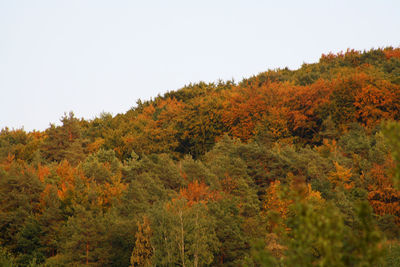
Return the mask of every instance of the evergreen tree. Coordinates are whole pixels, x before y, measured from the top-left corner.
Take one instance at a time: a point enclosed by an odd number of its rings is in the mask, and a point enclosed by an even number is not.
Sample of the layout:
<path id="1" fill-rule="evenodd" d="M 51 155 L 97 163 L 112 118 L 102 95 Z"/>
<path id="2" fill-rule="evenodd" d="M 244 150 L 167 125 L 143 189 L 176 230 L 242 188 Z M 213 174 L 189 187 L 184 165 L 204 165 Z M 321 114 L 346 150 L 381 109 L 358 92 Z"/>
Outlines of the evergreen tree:
<path id="1" fill-rule="evenodd" d="M 75 215 L 69 218 L 63 232 L 63 236 L 64 240 L 61 252 L 69 265 L 81 265 L 104 266 L 109 264 L 109 253 L 111 253 L 104 244 L 105 241 L 107 225 L 102 212 L 97 209 L 88 210 L 81 206 L 77 206 Z"/>
<path id="2" fill-rule="evenodd" d="M 68 116 L 65 113 L 61 120 L 63 126 L 55 126 L 53 123 L 47 131 L 47 136 L 42 146 L 41 150 L 45 158 L 50 162 L 55 161 L 59 162 L 66 159 L 74 165 L 78 164 L 82 160 L 84 159 L 85 155 L 83 148 L 83 141 L 81 133 L 81 129 L 79 119 L 75 118 L 73 112 L 70 112 Z"/>
<path id="3" fill-rule="evenodd" d="M 12 252 L 18 253 L 18 241 L 21 236 L 20 232 L 24 230 L 27 220 L 39 212 L 38 207 L 39 207 L 40 195 L 43 189 L 43 185 L 40 181 L 35 173 L 24 164 L 16 162 L 11 162 L 7 171 L 0 168 L 0 243 Z M 36 225 L 30 229 L 35 231 Z"/>

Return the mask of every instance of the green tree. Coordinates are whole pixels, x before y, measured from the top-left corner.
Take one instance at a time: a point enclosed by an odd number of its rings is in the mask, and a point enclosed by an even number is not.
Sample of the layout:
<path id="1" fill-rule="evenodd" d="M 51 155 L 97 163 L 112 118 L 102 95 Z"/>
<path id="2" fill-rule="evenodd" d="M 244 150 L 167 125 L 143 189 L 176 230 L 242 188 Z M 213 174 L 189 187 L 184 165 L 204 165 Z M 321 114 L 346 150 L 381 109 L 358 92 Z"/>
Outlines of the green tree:
<path id="1" fill-rule="evenodd" d="M 43 247 L 43 251 L 47 257 L 52 257 L 56 255 L 60 246 L 60 238 L 61 230 L 65 223 L 66 222 L 67 214 L 64 213 L 61 207 L 61 202 L 57 194 L 57 189 L 55 186 L 47 185 L 46 189 L 43 191 L 41 200 L 42 208 L 41 214 L 38 219 L 42 232 L 41 240 L 40 241 Z"/>
<path id="2" fill-rule="evenodd" d="M 28 218 L 30 218 L 39 212 L 38 207 L 39 207 L 40 195 L 43 189 L 43 185 L 38 178 L 34 171 L 24 164 L 16 162 L 12 162 L 9 167 L 8 171 L 4 170 L 0 167 L 0 243 L 12 252 L 18 253 L 18 241 L 21 236 L 20 232 L 24 230 Z"/>
<path id="3" fill-rule="evenodd" d="M 319 208 L 304 202 L 299 202 L 293 206 L 295 214 L 291 219 L 289 225 L 293 230 L 286 255 L 285 264 L 290 266 L 376 266 L 383 261 L 384 250 L 381 236 L 372 217 L 372 210 L 367 203 L 362 203 L 358 208 L 357 218 L 358 226 L 352 230 L 344 224 L 343 217 L 338 209 L 332 204 Z"/>
<path id="4" fill-rule="evenodd" d="M 395 168 L 393 178 L 394 176 L 394 182 L 398 189 L 400 189 L 400 134 L 399 136 L 400 130 L 400 123 L 396 122 L 392 122 L 385 125 L 384 132 L 385 136 L 391 148 L 391 154 L 395 162 L 396 166 Z"/>
<path id="5" fill-rule="evenodd" d="M 214 256 L 213 266 L 239 266 L 249 251 L 248 240 L 243 229 L 244 218 L 240 216 L 240 212 L 238 206 L 239 203 L 237 199 L 225 197 L 218 201 L 209 203 L 209 213 L 215 218 L 215 232 L 220 244 L 218 250 Z"/>
<path id="6" fill-rule="evenodd" d="M 76 117 L 75 119 L 73 112 L 70 112 L 68 116 L 66 114 L 61 118 L 62 126 L 56 126 L 52 123 L 51 127 L 46 130 L 46 135 L 47 135 L 41 148 L 41 151 L 44 157 L 50 162 L 54 161 L 61 162 L 64 158 L 74 165 L 78 164 L 82 160 L 84 159 L 85 155 L 83 147 L 84 142 L 82 138 L 80 122 Z"/>
<path id="7" fill-rule="evenodd" d="M 152 241 L 155 251 L 155 264 L 165 265 L 198 266 L 206 265 L 211 263 L 213 259 L 213 252 L 217 249 L 218 243 L 215 231 L 215 226 L 204 204 L 198 203 L 191 205 L 184 199 L 174 199 L 168 202 L 154 210 L 152 218 L 152 223 L 154 231 Z"/>
<path id="8" fill-rule="evenodd" d="M 151 223 L 153 231 L 153 235 L 151 241 L 153 245 L 154 249 L 154 264 L 162 266 L 175 265 L 179 264 L 180 261 L 178 248 L 175 243 L 175 236 L 173 236 L 171 230 L 174 227 L 178 227 L 174 223 L 174 219 L 171 214 L 166 210 L 165 203 L 161 202 L 156 204 L 152 207 L 151 214 Z"/>
<path id="9" fill-rule="evenodd" d="M 23 227 L 17 236 L 17 242 L 15 250 L 18 254 L 16 261 L 18 265 L 26 265 L 34 260 L 40 262 L 44 261 L 43 247 L 41 244 L 42 230 L 39 223 L 35 217 L 28 218 Z"/>
<path id="10" fill-rule="evenodd" d="M 70 265 L 81 265 L 104 266 L 109 264 L 109 253 L 111 253 L 104 244 L 107 228 L 107 224 L 101 211 L 97 209 L 92 209 L 88 210 L 81 206 L 75 206 L 75 215 L 69 218 L 63 231 L 64 239 L 61 252 L 66 261 Z"/>
<path id="11" fill-rule="evenodd" d="M 0 248 L 0 266 L 7 267 L 13 267 L 18 266 L 15 263 L 14 258 L 11 253 L 8 252 L 5 248 L 1 247 Z"/>
<path id="12" fill-rule="evenodd" d="M 213 260 L 213 253 L 217 250 L 219 243 L 215 231 L 215 226 L 213 218 L 208 214 L 206 205 L 200 202 L 190 207 L 189 222 L 188 245 L 188 254 L 189 254 L 193 264 L 195 267 L 209 265 Z"/>
<path id="13" fill-rule="evenodd" d="M 120 161 L 116 157 L 114 151 L 110 150 L 105 150 L 101 149 L 94 154 L 89 155 L 82 164 L 82 168 L 86 177 L 93 178 L 98 183 L 103 184 L 107 182 L 111 184 L 113 176 L 117 176 L 121 169 L 121 165 Z"/>

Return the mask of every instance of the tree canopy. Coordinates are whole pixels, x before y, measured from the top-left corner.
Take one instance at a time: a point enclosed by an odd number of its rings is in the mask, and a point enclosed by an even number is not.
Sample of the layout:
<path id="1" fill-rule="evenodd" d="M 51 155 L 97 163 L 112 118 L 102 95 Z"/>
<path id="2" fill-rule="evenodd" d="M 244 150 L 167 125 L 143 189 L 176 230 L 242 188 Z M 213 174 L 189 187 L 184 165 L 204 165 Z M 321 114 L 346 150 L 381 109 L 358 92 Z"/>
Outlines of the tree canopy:
<path id="1" fill-rule="evenodd" d="M 387 47 L 368 51 L 348 50 L 342 53 L 322 55 L 318 63 L 306 64 L 296 70 L 282 69 L 270 70 L 237 82 L 233 81 L 191 84 L 148 101 L 140 101 L 124 114 L 103 113 L 93 120 L 79 119 L 71 112 L 62 116 L 60 126 L 52 125 L 44 131 L 26 132 L 22 129 L 3 128 L 0 132 L 0 265 L 9 266 L 326 266 L 400 266 L 400 48 Z"/>

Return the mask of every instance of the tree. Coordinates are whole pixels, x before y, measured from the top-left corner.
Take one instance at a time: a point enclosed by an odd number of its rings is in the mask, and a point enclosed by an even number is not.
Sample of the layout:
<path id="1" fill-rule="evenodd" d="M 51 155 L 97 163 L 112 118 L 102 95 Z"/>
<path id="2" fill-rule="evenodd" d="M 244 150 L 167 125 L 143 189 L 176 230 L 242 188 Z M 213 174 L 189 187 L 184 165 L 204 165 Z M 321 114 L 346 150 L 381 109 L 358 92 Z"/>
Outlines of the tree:
<path id="1" fill-rule="evenodd" d="M 143 224 L 137 223 L 138 229 L 137 233 L 135 235 L 136 239 L 134 248 L 130 260 L 131 266 L 151 266 L 152 264 L 153 248 L 151 244 L 151 237 L 152 233 L 149 220 L 146 215 L 143 218 Z"/>
<path id="2" fill-rule="evenodd" d="M 36 218 L 31 217 L 26 220 L 24 225 L 20 231 L 17 236 L 17 242 L 15 250 L 18 254 L 16 261 L 18 265 L 25 265 L 29 264 L 33 260 L 40 262 L 44 261 L 43 247 L 41 242 L 42 232 L 41 226 Z"/>
<path id="3" fill-rule="evenodd" d="M 151 223 L 153 231 L 153 235 L 151 241 L 154 247 L 154 264 L 157 265 L 166 266 L 175 264 L 175 265 L 179 264 L 179 255 L 178 248 L 175 243 L 175 237 L 172 232 L 172 228 L 178 226 L 173 222 L 177 218 L 173 218 L 166 208 L 166 204 L 161 202 L 154 205 L 151 211 Z"/>
<path id="4" fill-rule="evenodd" d="M 190 227 L 190 232 L 188 236 L 188 253 L 195 267 L 208 265 L 212 263 L 214 254 L 218 247 L 219 243 L 216 236 L 215 231 L 215 223 L 210 216 L 207 210 L 207 206 L 203 202 L 199 202 L 190 207 L 190 219 L 189 223 Z"/>
<path id="5" fill-rule="evenodd" d="M 178 131 L 177 136 L 179 143 L 177 150 L 182 153 L 189 154 L 196 158 L 210 150 L 215 143 L 217 138 L 223 134 L 224 130 L 224 126 L 222 122 L 222 117 L 224 113 L 222 100 L 220 96 L 217 92 L 210 92 L 210 93 L 198 98 L 190 100 L 185 106 L 185 107 L 180 113 L 178 119 L 175 119 Z"/>
<path id="6" fill-rule="evenodd" d="M 289 109 L 288 121 L 289 127 L 294 134 L 307 139 L 312 140 L 314 136 L 319 132 L 321 126 L 321 122 L 325 117 L 327 108 L 330 102 L 330 96 L 332 93 L 332 88 L 329 82 L 321 79 L 308 86 L 295 87 L 290 91 L 288 93 L 284 103 Z"/>
<path id="7" fill-rule="evenodd" d="M 39 213 L 40 199 L 40 194 L 43 189 L 43 185 L 38 178 L 35 172 L 29 168 L 24 163 L 11 161 L 8 171 L 0 168 L 0 240 L 1 244 L 12 252 L 17 252 L 18 246 L 18 237 L 20 232 L 24 229 L 27 219 Z"/>
<path id="8" fill-rule="evenodd" d="M 290 266 L 376 266 L 383 261 L 384 249 L 381 236 L 372 218 L 371 210 L 367 203 L 363 203 L 358 207 L 357 216 L 358 226 L 354 229 L 347 228 L 344 224 L 342 215 L 336 207 L 330 203 L 324 207 L 315 208 L 309 203 L 304 202 L 295 205 L 293 210 L 297 213 L 291 220 L 291 224 L 293 229 L 293 235 L 289 242 L 289 248 L 286 253 L 285 264 Z"/>
<path id="9" fill-rule="evenodd" d="M 394 183 L 397 188 L 400 189 L 400 135 L 398 134 L 400 131 L 400 123 L 392 122 L 386 125 L 384 129 L 384 133 L 387 141 L 391 148 L 391 154 L 393 158 L 395 165 L 395 167 L 393 175 Z"/>
<path id="10" fill-rule="evenodd" d="M 382 216 L 387 215 L 392 215 L 396 223 L 400 226 L 400 190 L 394 188 L 392 179 L 385 170 L 390 170 L 393 164 L 391 160 L 386 160 L 388 161 L 381 165 L 378 164 L 374 164 L 372 169 L 368 174 L 371 181 L 368 186 L 369 191 L 368 195 L 368 199 L 375 213 Z"/>
<path id="11" fill-rule="evenodd" d="M 248 252 L 249 248 L 248 243 L 248 239 L 243 228 L 244 217 L 240 216 L 239 203 L 238 199 L 227 196 L 223 196 L 219 201 L 209 203 L 209 212 L 214 217 L 215 223 L 215 233 L 220 243 L 218 251 L 214 256 L 213 266 L 240 266 Z"/>
<path id="12" fill-rule="evenodd" d="M 60 246 L 60 239 L 61 230 L 66 220 L 67 215 L 63 211 L 61 207 L 61 202 L 58 196 L 56 186 L 47 183 L 45 190 L 42 192 L 40 201 L 41 203 L 41 212 L 38 221 L 40 225 L 42 233 L 41 240 L 40 241 L 44 252 L 47 257 L 52 257 L 56 255 Z"/>
<path id="13" fill-rule="evenodd" d="M 258 86 L 257 81 L 255 81 L 244 87 L 240 86 L 231 89 L 232 91 L 226 101 L 223 115 L 222 116 L 222 120 L 232 136 L 239 138 L 244 141 L 246 141 L 252 137 L 255 133 L 257 124 L 261 122 L 261 119 L 265 116 L 268 111 L 268 106 L 271 100 L 271 95 L 273 91 L 269 85 Z"/>
<path id="14" fill-rule="evenodd" d="M 337 188 L 351 189 L 354 185 L 354 184 L 351 180 L 352 174 L 351 169 L 346 168 L 342 166 L 337 162 L 333 162 L 336 170 L 335 171 L 330 173 L 328 178 L 332 184 L 334 188 L 339 187 Z"/>
<path id="15" fill-rule="evenodd" d="M 5 248 L 1 247 L 0 247 L 0 266 L 7 267 L 11 267 L 15 266 L 15 260 L 11 253 L 9 253 Z"/>
<path id="16" fill-rule="evenodd" d="M 107 246 L 104 246 L 107 228 L 106 229 L 107 224 L 101 211 L 95 208 L 89 209 L 79 205 L 75 207 L 75 215 L 69 218 L 63 232 L 64 241 L 62 246 L 61 253 L 65 259 L 66 263 L 74 265 L 84 265 L 103 266 L 109 264 L 109 254 L 111 251 L 107 250 Z"/>
<path id="17" fill-rule="evenodd" d="M 286 257 L 285 261 L 288 266 L 312 266 L 316 265 L 323 266 L 344 266 L 344 258 L 343 251 L 345 247 L 344 241 L 346 228 L 338 210 L 332 204 L 323 209 L 317 209 L 306 203 L 299 203 L 294 206 L 296 214 L 290 221 L 291 228 L 293 229 L 293 235 L 289 242 L 289 246 L 286 252 Z"/>
<path id="18" fill-rule="evenodd" d="M 65 159 L 74 165 L 77 165 L 85 156 L 83 148 L 83 141 L 81 133 L 81 129 L 79 119 L 75 118 L 73 112 L 70 112 L 68 116 L 65 113 L 61 120 L 63 126 L 55 126 L 53 123 L 50 128 L 47 129 L 46 133 L 46 137 L 42 146 L 41 150 L 45 158 L 50 162 L 55 161 L 60 162 Z"/>
<path id="19" fill-rule="evenodd" d="M 213 253 L 217 248 L 218 243 L 216 238 L 214 221 L 209 216 L 206 206 L 200 202 L 191 205 L 183 198 L 175 198 L 161 206 L 161 208 L 154 211 L 152 220 L 154 227 L 153 241 L 155 253 L 155 264 L 167 265 L 170 264 L 178 264 L 182 266 L 203 266 L 211 263 L 213 259 Z"/>
<path id="20" fill-rule="evenodd" d="M 374 79 L 371 77 L 363 77 L 363 83 L 355 95 L 355 99 L 354 106 L 357 108 L 356 113 L 358 121 L 362 122 L 367 126 L 371 127 L 383 120 L 393 119 L 399 116 L 400 102 L 399 86 L 397 86 L 387 81 L 383 80 Z"/>

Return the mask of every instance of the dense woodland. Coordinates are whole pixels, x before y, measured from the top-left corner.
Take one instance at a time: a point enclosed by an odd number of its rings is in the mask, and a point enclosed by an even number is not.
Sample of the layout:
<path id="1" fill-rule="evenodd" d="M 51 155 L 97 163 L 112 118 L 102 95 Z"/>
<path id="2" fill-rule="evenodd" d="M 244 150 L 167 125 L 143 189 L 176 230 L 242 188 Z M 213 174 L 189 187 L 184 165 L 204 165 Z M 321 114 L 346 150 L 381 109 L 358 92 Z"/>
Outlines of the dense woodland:
<path id="1" fill-rule="evenodd" d="M 322 55 L 318 63 L 304 65 L 297 70 L 282 69 L 270 70 L 239 82 L 231 81 L 192 84 L 147 101 L 138 101 L 127 113 L 114 116 L 104 113 L 92 120 L 77 119 L 72 112 L 62 117 L 60 126 L 52 125 L 44 131 L 27 132 L 22 129 L 2 129 L 0 133 L 0 266 L 337 266 L 400 266 L 400 62 L 400 48 L 389 48 L 361 52 L 352 50 L 343 53 Z"/>

